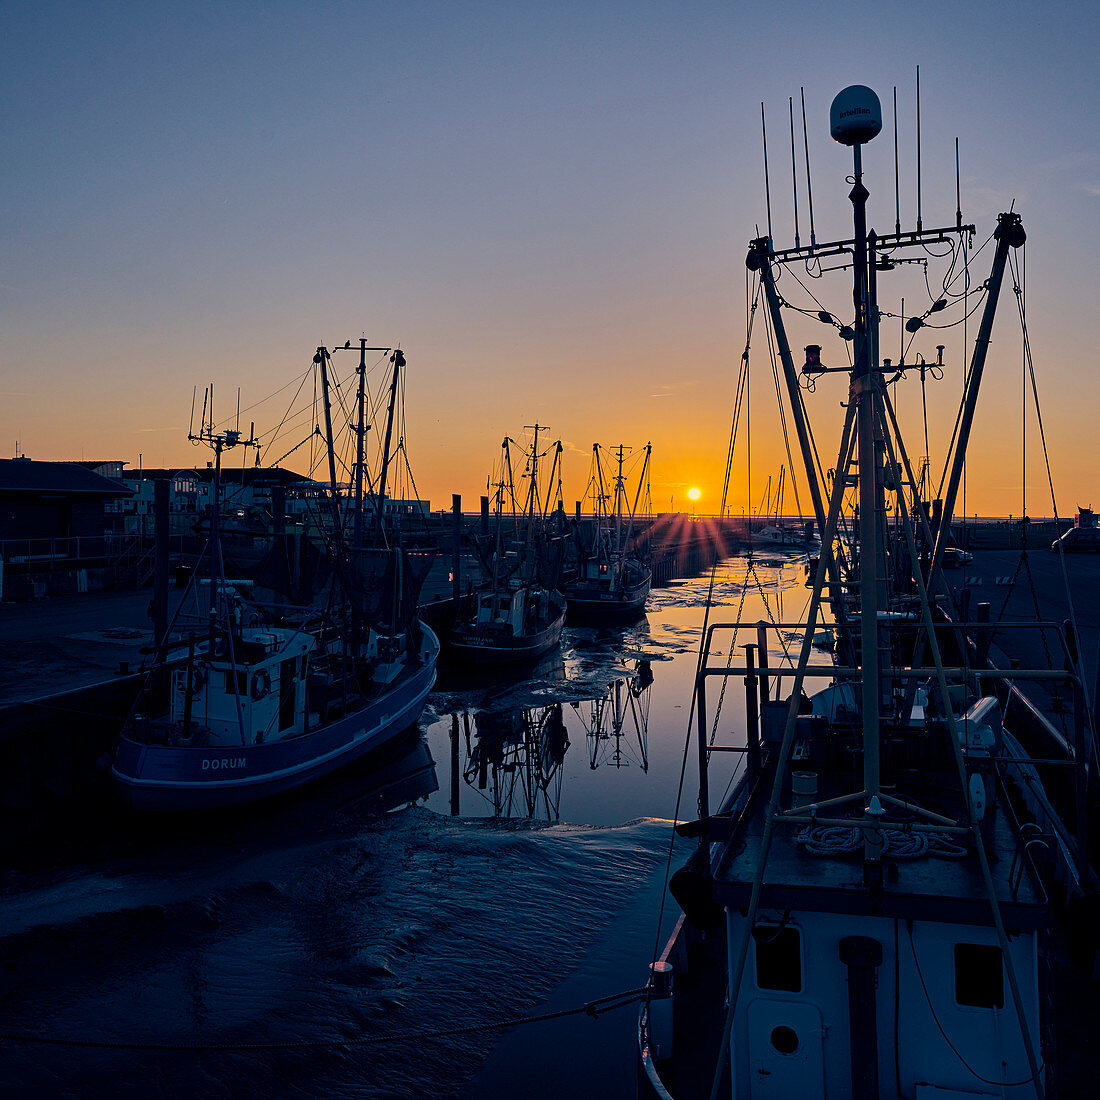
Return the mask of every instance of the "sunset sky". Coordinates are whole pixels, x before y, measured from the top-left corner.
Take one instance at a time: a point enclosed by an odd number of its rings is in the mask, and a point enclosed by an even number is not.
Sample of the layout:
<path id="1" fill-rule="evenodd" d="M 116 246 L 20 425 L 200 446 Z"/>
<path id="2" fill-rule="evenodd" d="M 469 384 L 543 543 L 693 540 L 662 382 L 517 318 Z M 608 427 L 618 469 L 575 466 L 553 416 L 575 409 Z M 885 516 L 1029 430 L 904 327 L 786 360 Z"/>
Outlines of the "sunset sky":
<path id="1" fill-rule="evenodd" d="M 1100 5 L 1093 3 L 690 3 L 459 2 L 63 4 L 7 0 L 0 15 L 3 246 L 0 250 L 0 456 L 121 459 L 145 467 L 202 464 L 208 456 L 186 442 L 193 390 L 215 382 L 221 412 L 257 403 L 307 370 L 316 346 L 359 339 L 402 346 L 407 357 L 406 444 L 420 492 L 439 509 L 458 491 L 472 511 L 506 434 L 522 442 L 525 424 L 544 423 L 564 442 L 567 503 L 583 492 L 592 444 L 653 445 L 653 505 L 689 510 L 688 488 L 700 487 L 699 512 L 717 510 L 738 364 L 745 345 L 745 245 L 766 226 L 759 103 L 767 105 L 775 245 L 793 244 L 788 96 L 796 103 L 801 238 L 808 237 L 798 89 L 805 87 L 817 240 L 850 236 L 849 152 L 828 138 L 829 102 L 848 83 L 873 86 L 888 116 L 898 86 L 903 229 L 915 222 L 914 69 L 920 64 L 924 226 L 954 223 L 954 138 L 961 139 L 962 212 L 983 242 L 1013 201 L 1028 233 L 1023 290 L 1060 515 L 1100 501 L 1100 371 L 1093 360 L 1100 214 Z M 1012 281 L 1005 286 L 969 468 L 967 511 L 1019 515 L 1026 447 L 1028 512 L 1051 513 L 1034 416 L 1021 435 L 1024 360 Z M 752 335 L 753 508 L 783 461 L 765 330 Z M 941 463 L 960 387 L 963 356 L 959 329 L 921 335 L 912 347 L 931 360 L 942 340 L 948 369 L 928 394 L 933 467 Z M 864 155 L 872 226 L 891 232 L 894 220 L 893 132 L 890 122 Z M 831 465 L 843 389 L 824 384 L 808 400 L 826 465 Z M 836 366 L 845 353 L 828 328 L 790 316 L 792 345 L 821 342 L 823 360 Z M 906 427 L 921 434 L 920 387 L 915 377 L 898 388 Z M 897 314 L 910 272 L 881 282 L 883 310 Z M 286 393 L 246 414 L 265 432 L 283 415 Z M 834 279 L 823 305 L 850 321 L 851 291 Z M 735 464 L 732 510 L 747 507 L 743 447 Z M 899 320 L 886 320 L 882 354 L 897 356 Z M 974 285 L 989 276 L 989 246 L 973 262 Z M 789 279 L 782 288 L 794 305 L 812 305 Z"/>

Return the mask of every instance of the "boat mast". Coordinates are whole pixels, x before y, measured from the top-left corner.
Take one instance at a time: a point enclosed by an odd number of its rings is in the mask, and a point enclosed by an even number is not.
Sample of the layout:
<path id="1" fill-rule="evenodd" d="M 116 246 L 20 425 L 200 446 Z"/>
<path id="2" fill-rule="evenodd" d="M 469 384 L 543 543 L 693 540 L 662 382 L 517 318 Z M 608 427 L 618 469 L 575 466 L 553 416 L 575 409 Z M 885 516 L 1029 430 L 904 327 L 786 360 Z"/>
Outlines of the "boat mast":
<path id="1" fill-rule="evenodd" d="M 630 520 L 623 546 L 629 546 L 636 514 L 639 505 L 641 492 L 646 480 L 646 476 L 652 447 L 651 442 L 647 442 L 642 467 L 640 474 L 633 507 L 630 513 Z"/>
<path id="2" fill-rule="evenodd" d="M 188 440 L 205 443 L 213 447 L 215 455 L 211 510 L 210 561 L 210 598 L 208 632 L 208 656 L 214 656 L 217 627 L 219 598 L 227 587 L 224 562 L 220 541 L 221 464 L 222 451 L 237 446 L 258 447 L 253 430 L 248 440 L 242 440 L 240 430 L 228 429 L 218 434 L 214 434 L 212 384 L 210 390 L 210 421 L 205 418 L 206 402 L 198 436 L 189 431 Z M 247 742 L 243 712 L 236 676 L 232 676 L 232 683 L 242 746 Z M 234 632 L 227 601 L 225 629 L 230 666 L 236 667 Z M 189 679 L 184 723 L 189 727 L 192 692 L 190 681 L 190 670 L 193 665 L 193 654 L 188 663 Z"/>
<path id="3" fill-rule="evenodd" d="M 623 490 L 623 477 L 622 473 L 624 456 L 624 445 L 620 443 L 617 456 L 617 474 L 615 484 L 615 508 L 616 530 L 615 553 L 616 560 L 620 555 L 622 544 L 622 499 L 625 494 Z"/>
<path id="4" fill-rule="evenodd" d="M 382 460 L 377 497 L 376 520 L 376 530 L 382 531 L 383 523 L 386 485 L 393 425 L 400 368 L 406 365 L 402 350 L 396 349 L 389 359 L 393 364 L 393 369 Z"/>
<path id="5" fill-rule="evenodd" d="M 492 589 L 495 597 L 498 587 L 500 566 L 502 551 L 502 515 L 504 491 L 503 469 L 502 468 L 501 479 L 497 484 L 496 503 L 495 545 L 493 559 L 493 566 Z M 508 441 L 506 437 L 503 446 L 507 456 Z"/>
<path id="6" fill-rule="evenodd" d="M 598 496 L 595 502 L 594 514 L 595 522 L 594 547 L 598 555 L 603 543 L 601 515 L 606 519 L 606 504 L 607 498 L 602 471 L 598 443 L 593 443 L 593 449 L 596 465 Z"/>
<path id="7" fill-rule="evenodd" d="M 560 439 L 554 446 L 554 458 L 552 464 L 545 501 L 545 505 L 542 509 L 542 517 L 544 521 L 548 519 L 550 512 L 550 504 L 554 489 L 555 473 L 557 477 L 559 504 L 561 495 L 561 457 L 563 449 Z"/>
<path id="8" fill-rule="evenodd" d="M 881 130 L 881 113 L 877 97 L 868 89 L 860 89 L 867 99 L 859 104 L 859 113 L 850 112 L 846 126 L 839 135 L 834 124 L 833 137 L 853 148 L 853 185 L 849 197 L 853 205 L 854 227 L 853 252 L 853 298 L 855 310 L 854 357 L 849 391 L 856 404 L 856 417 L 859 506 L 859 576 L 861 647 L 861 711 L 863 738 L 864 801 L 873 828 L 864 832 L 864 862 L 878 867 L 882 853 L 882 839 L 877 820 L 881 817 L 879 738 L 881 683 L 878 616 L 884 600 L 879 521 L 882 489 L 876 435 L 878 429 L 881 381 L 876 362 L 878 315 L 869 276 L 866 206 L 869 193 L 863 183 L 862 146 Z"/>
<path id="9" fill-rule="evenodd" d="M 328 456 L 330 479 L 330 501 L 332 516 L 334 541 L 341 541 L 341 523 L 336 475 L 334 443 L 332 429 L 329 381 L 327 366 L 330 359 L 330 352 L 323 346 L 319 346 L 314 357 L 314 363 L 320 366 L 323 406 L 326 432 L 325 437 Z"/>
<path id="10" fill-rule="evenodd" d="M 526 550 L 530 550 L 534 543 L 535 529 L 535 521 L 538 508 L 539 495 L 537 478 L 538 458 L 538 438 L 540 430 L 549 430 L 537 424 L 528 427 L 533 429 L 534 437 L 530 457 L 530 483 L 525 508 L 527 523 L 527 529 Z"/>
<path id="11" fill-rule="evenodd" d="M 355 548 L 361 548 L 363 531 L 362 515 L 363 473 L 365 435 L 368 429 L 364 422 L 365 417 L 366 340 L 364 336 L 360 341 L 360 361 L 358 369 L 358 389 L 357 393 L 358 417 L 355 488 L 355 503 L 353 537 Z"/>

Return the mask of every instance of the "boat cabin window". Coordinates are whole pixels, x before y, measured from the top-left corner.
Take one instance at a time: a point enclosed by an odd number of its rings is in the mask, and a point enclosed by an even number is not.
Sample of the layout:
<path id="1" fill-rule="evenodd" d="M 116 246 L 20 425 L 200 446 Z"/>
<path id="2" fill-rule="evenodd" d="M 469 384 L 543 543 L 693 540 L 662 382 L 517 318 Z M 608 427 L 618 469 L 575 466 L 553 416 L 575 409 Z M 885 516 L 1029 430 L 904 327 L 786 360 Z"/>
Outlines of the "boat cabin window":
<path id="1" fill-rule="evenodd" d="M 506 596 L 501 596 L 498 605 L 500 611 L 507 611 L 510 607 L 510 597 Z"/>
<path id="2" fill-rule="evenodd" d="M 607 574 L 608 570 L 608 564 L 605 562 L 599 564 L 599 573 L 601 576 Z"/>
<path id="3" fill-rule="evenodd" d="M 779 925 L 757 924 L 752 931 L 755 944 L 756 978 L 758 988 L 795 992 L 802 992 L 802 975 L 800 934 L 797 928 Z"/>
<path id="4" fill-rule="evenodd" d="M 242 696 L 246 694 L 246 672 L 238 670 L 236 673 L 236 693 Z M 234 694 L 234 689 L 233 670 L 226 670 L 225 675 L 225 693 L 230 695 Z"/>
<path id="5" fill-rule="evenodd" d="M 1004 1004 L 1004 987 L 1002 953 L 998 946 L 958 943 L 954 947 L 955 977 L 955 999 L 958 1004 L 986 1008 L 1002 1008 Z"/>

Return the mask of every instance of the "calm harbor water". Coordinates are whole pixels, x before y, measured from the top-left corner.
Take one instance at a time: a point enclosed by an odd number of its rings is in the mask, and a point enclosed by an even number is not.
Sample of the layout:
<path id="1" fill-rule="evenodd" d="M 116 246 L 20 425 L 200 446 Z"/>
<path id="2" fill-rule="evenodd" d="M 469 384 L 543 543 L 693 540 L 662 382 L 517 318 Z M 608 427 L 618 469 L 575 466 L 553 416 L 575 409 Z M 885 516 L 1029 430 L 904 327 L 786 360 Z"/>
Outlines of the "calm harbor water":
<path id="1" fill-rule="evenodd" d="M 567 628 L 561 657 L 520 680 L 478 679 L 454 672 L 442 675 L 417 735 L 298 798 L 264 808 L 196 820 L 149 820 L 106 811 L 83 825 L 65 850 L 32 851 L 0 880 L 0 1033 L 105 1044 L 94 1046 L 0 1042 L 0 1095 L 17 1097 L 317 1097 L 634 1096 L 633 1008 L 499 1030 L 462 1029 L 561 1010 L 641 985 L 658 936 L 657 921 L 689 719 L 691 690 L 709 576 L 653 592 L 646 620 L 623 631 Z M 713 621 L 799 618 L 807 601 L 800 561 L 725 561 L 715 572 Z M 728 744 L 743 727 L 743 688 L 737 676 L 723 700 L 717 732 Z M 680 817 L 695 814 L 694 756 L 690 756 Z"/>

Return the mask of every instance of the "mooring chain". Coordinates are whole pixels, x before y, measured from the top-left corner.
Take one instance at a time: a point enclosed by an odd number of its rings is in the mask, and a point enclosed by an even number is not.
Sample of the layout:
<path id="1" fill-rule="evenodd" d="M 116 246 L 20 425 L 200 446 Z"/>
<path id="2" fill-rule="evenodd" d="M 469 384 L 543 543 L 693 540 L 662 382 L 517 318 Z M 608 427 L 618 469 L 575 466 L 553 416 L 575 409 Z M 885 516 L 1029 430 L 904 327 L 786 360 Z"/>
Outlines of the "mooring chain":
<path id="1" fill-rule="evenodd" d="M 731 666 L 732 660 L 741 623 L 745 598 L 748 586 L 749 572 L 752 567 L 752 552 L 750 548 L 746 570 L 745 579 L 742 585 L 741 592 L 735 624 L 727 655 L 727 671 Z M 715 741 L 726 688 L 729 677 L 723 675 L 719 698 L 716 706 L 714 720 L 709 742 L 709 746 L 713 747 Z"/>

